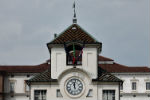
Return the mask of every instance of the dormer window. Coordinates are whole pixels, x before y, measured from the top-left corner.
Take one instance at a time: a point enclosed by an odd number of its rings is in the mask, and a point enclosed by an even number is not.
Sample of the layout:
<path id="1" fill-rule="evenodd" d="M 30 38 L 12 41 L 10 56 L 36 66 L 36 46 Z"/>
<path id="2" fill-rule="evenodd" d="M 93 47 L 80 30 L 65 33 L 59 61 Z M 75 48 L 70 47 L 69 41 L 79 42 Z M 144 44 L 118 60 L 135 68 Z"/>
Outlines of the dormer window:
<path id="1" fill-rule="evenodd" d="M 64 48 L 67 48 L 65 49 L 66 51 L 66 57 L 67 65 L 82 65 L 82 56 L 83 50 L 82 52 L 83 48 L 83 47 L 74 43 L 70 45 Z"/>

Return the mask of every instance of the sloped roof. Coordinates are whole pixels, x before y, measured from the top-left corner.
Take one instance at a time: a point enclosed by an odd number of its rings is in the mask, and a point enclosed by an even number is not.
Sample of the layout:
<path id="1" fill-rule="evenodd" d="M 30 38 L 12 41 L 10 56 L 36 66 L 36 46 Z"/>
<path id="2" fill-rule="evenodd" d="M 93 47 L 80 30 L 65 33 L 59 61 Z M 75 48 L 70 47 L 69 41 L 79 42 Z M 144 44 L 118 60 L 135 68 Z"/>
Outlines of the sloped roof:
<path id="1" fill-rule="evenodd" d="M 51 76 L 51 72 L 48 70 L 44 71 L 44 72 L 39 74 L 32 78 L 28 80 L 27 79 L 27 83 L 38 82 L 57 82 L 57 80 L 56 79 L 52 79 Z M 113 75 L 105 71 L 101 71 L 104 69 L 102 69 L 99 74 L 100 74 L 98 77 L 98 79 L 93 79 L 93 81 L 106 82 L 106 81 L 109 82 L 121 82 L 123 81 Z"/>
<path id="2" fill-rule="evenodd" d="M 118 78 L 110 73 L 111 72 L 108 72 L 100 67 L 98 67 L 98 78 L 97 79 L 93 79 L 92 81 L 96 81 L 105 82 L 124 82 Z"/>
<path id="3" fill-rule="evenodd" d="M 45 62 L 45 63 L 38 65 L 16 65 L 18 66 L 10 65 L 0 65 L 0 70 L 1 72 L 16 73 L 40 73 L 48 69 L 52 65 L 48 64 L 48 62 Z M 134 72 L 150 72 L 150 68 L 149 68 L 145 66 L 127 66 L 119 64 L 114 62 L 113 64 L 99 64 L 99 67 L 107 71 L 107 72 L 114 73 L 124 73 L 131 72 L 129 73 Z M 99 61 L 112 61 L 111 59 L 106 57 L 100 56 L 99 57 Z M 48 61 L 50 62 L 49 59 Z"/>
<path id="4" fill-rule="evenodd" d="M 98 61 L 114 61 L 114 60 L 100 55 L 99 54 Z"/>
<path id="5" fill-rule="evenodd" d="M 98 81 L 105 82 L 121 82 L 123 81 L 113 75 L 109 73 L 102 73 L 100 77 L 99 76 Z"/>
<path id="6" fill-rule="evenodd" d="M 48 63 L 42 63 L 44 64 L 36 65 L 15 65 L 17 66 L 11 65 L 1 65 L 0 67 L 0 71 L 11 73 L 39 73 L 44 71 L 48 69 L 50 66 Z"/>
<path id="7" fill-rule="evenodd" d="M 77 42 L 75 41 L 82 42 L 89 44 L 93 44 L 100 43 L 84 30 L 77 24 L 73 24 L 69 27 L 59 35 L 58 36 L 58 37 L 53 40 L 49 43 L 47 44 L 64 44 L 64 42 L 72 42 L 74 41 Z"/>
<path id="8" fill-rule="evenodd" d="M 99 68 L 100 67 L 105 70 L 111 73 L 122 73 L 135 72 L 150 72 L 150 68 L 149 68 L 145 66 L 136 66 L 138 67 L 134 66 L 131 67 L 123 65 L 115 63 L 112 64 L 99 64 Z"/>
<path id="9" fill-rule="evenodd" d="M 39 74 L 32 78 L 27 81 L 28 83 L 33 82 L 46 82 L 57 81 L 53 79 L 51 79 L 51 72 L 48 70 L 47 70 L 45 71 L 44 72 Z"/>

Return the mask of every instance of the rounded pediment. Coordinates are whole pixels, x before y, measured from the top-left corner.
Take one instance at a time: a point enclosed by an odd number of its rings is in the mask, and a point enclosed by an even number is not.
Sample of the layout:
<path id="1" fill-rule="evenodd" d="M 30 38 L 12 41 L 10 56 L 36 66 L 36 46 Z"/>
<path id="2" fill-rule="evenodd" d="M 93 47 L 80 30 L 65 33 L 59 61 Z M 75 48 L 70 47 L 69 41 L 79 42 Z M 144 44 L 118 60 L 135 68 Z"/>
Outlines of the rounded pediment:
<path id="1" fill-rule="evenodd" d="M 63 78 L 71 76 L 75 76 L 83 78 L 87 78 L 90 82 L 91 78 L 90 76 L 85 70 L 78 68 L 71 68 L 66 70 L 65 70 L 59 75 L 58 79 L 59 83 Z"/>
<path id="2" fill-rule="evenodd" d="M 91 85 L 92 80 L 89 74 L 84 70 L 80 68 L 72 68 L 68 69 L 64 71 L 59 75 L 58 79 L 58 83 L 61 91 L 63 91 L 62 94 L 63 95 L 68 98 L 73 98 L 71 99 L 84 97 L 86 96 L 88 91 L 91 87 L 93 85 Z"/>

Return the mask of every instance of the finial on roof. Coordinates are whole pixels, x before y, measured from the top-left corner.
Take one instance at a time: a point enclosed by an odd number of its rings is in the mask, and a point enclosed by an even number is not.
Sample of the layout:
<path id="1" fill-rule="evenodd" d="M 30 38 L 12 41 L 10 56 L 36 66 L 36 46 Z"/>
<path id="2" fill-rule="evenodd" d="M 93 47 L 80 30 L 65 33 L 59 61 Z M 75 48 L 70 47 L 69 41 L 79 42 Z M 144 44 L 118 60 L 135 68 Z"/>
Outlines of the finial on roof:
<path id="1" fill-rule="evenodd" d="M 77 23 L 76 15 L 75 4 L 75 0 L 73 5 L 74 11 L 73 22 L 74 24 Z"/>

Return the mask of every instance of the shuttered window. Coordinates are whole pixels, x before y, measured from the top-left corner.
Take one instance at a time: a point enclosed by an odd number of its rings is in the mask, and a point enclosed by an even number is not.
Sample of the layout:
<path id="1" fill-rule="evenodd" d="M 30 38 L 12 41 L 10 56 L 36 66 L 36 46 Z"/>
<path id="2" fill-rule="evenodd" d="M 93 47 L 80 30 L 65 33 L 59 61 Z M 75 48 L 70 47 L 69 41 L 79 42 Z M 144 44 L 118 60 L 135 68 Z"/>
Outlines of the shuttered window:
<path id="1" fill-rule="evenodd" d="M 103 90 L 103 100 L 115 100 L 115 90 Z"/>
<path id="2" fill-rule="evenodd" d="M 150 82 L 146 82 L 146 90 L 150 90 Z"/>
<path id="3" fill-rule="evenodd" d="M 132 82 L 132 90 L 136 90 L 137 86 L 136 87 L 136 82 Z"/>
<path id="4" fill-rule="evenodd" d="M 46 90 L 35 90 L 34 93 L 34 100 L 46 100 Z"/>

